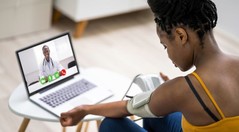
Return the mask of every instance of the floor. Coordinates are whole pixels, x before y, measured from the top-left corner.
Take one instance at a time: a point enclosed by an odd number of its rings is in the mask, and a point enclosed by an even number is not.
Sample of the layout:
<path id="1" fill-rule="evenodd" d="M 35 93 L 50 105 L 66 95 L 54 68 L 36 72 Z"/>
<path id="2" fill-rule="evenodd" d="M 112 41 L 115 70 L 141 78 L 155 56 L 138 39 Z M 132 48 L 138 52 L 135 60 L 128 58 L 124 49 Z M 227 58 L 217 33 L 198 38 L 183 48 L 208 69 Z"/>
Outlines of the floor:
<path id="1" fill-rule="evenodd" d="M 168 58 L 166 52 L 160 43 L 155 30 L 155 26 L 151 12 L 147 10 L 95 20 L 90 21 L 88 26 L 82 37 L 78 39 L 73 38 L 73 44 L 78 62 L 81 67 L 101 67 L 118 73 L 124 75 L 129 78 L 133 78 L 137 74 L 157 73 L 161 70 L 171 78 L 181 75 L 185 75 L 189 72 L 183 73 L 176 69 Z M 73 33 L 75 23 L 65 17 L 64 17 L 57 23 L 52 25 L 52 27 L 46 30 L 4 39 L 0 39 L 0 86 L 1 90 L 0 95 L 0 116 L 1 114 L 0 123 L 0 131 L 5 132 L 10 132 L 17 131 L 23 118 L 13 114 L 8 107 L 8 100 L 11 93 L 22 81 L 18 64 L 16 59 L 15 52 L 16 50 L 54 36 L 66 31 Z M 238 41 L 231 40 L 230 37 L 216 30 L 216 37 L 220 46 L 225 52 L 236 55 L 238 53 L 239 45 Z M 61 131 L 61 127 L 59 123 L 43 122 L 35 120 L 31 120 L 26 131 L 28 132 L 57 131 Z M 91 122 L 89 131 L 97 131 L 94 122 Z M 66 128 L 68 132 L 75 131 L 75 127 Z"/>

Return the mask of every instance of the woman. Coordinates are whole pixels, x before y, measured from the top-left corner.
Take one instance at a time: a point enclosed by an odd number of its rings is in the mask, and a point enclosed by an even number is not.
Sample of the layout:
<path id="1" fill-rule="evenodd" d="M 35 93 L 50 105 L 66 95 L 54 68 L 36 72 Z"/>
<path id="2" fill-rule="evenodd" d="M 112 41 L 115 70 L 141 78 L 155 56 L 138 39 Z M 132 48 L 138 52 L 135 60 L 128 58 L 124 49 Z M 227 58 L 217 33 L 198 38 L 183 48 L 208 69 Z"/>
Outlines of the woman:
<path id="1" fill-rule="evenodd" d="M 208 132 L 213 131 L 239 131 L 239 81 L 239 58 L 224 54 L 219 48 L 213 34 L 213 29 L 216 25 L 217 21 L 216 5 L 211 0 L 148 0 L 148 3 L 155 16 L 155 20 L 157 27 L 157 33 L 163 46 L 167 49 L 168 56 L 176 66 L 182 71 L 188 71 L 193 65 L 197 69 L 191 74 L 185 77 L 179 77 L 167 81 L 153 92 L 149 94 L 148 102 L 143 105 L 149 109 L 135 112 L 137 110 L 133 101 L 122 101 L 105 104 L 91 105 L 80 106 L 66 113 L 62 113 L 61 122 L 63 126 L 75 125 L 88 114 L 100 115 L 112 118 L 106 118 L 102 123 L 100 130 L 105 131 L 161 131 L 204 131 Z M 139 127 L 131 121 L 125 118 L 119 118 L 135 114 L 144 117 L 159 117 L 163 116 L 163 118 L 146 118 L 144 121 L 144 129 Z"/>

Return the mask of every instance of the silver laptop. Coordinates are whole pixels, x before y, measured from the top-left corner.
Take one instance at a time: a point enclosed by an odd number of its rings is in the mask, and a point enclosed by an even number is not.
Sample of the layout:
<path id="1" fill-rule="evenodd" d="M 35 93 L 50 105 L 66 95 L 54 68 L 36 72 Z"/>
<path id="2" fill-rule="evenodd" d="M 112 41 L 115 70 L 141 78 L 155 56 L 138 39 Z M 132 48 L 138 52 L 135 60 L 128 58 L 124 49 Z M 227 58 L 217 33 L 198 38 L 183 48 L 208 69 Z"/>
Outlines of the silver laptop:
<path id="1" fill-rule="evenodd" d="M 80 73 L 75 56 L 69 32 L 62 34 L 44 41 L 25 48 L 20 50 L 16 51 L 17 58 L 19 63 L 25 86 L 30 100 L 56 116 L 59 117 L 61 113 L 69 110 L 79 105 L 86 104 L 95 104 L 100 102 L 112 96 L 114 94 L 109 90 L 99 86 L 93 82 L 84 78 Z"/>

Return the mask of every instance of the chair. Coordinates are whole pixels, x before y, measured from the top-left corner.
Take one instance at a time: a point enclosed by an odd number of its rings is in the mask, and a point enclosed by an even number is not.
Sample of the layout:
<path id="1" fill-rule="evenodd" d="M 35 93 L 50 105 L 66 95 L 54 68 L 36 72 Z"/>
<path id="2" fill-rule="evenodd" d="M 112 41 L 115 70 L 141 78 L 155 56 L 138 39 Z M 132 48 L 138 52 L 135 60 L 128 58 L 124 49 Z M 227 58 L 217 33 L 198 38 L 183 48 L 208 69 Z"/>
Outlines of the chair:
<path id="1" fill-rule="evenodd" d="M 76 66 L 76 62 L 74 61 L 72 61 L 68 63 L 68 69 L 74 66 Z"/>

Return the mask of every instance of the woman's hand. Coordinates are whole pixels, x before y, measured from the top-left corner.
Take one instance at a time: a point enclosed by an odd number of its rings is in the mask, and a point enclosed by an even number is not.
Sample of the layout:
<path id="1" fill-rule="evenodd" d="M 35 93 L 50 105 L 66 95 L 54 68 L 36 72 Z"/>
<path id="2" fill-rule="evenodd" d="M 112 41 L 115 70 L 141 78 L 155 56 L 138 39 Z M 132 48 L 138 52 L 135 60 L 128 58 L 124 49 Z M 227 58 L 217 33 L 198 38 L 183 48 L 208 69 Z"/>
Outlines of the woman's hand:
<path id="1" fill-rule="evenodd" d="M 169 80 L 168 76 L 164 74 L 161 72 L 160 71 L 160 75 L 164 81 L 168 81 Z"/>
<path id="2" fill-rule="evenodd" d="M 63 127 L 76 125 L 86 116 L 86 112 L 85 107 L 87 106 L 79 106 L 67 112 L 61 113 L 60 122 Z"/>

